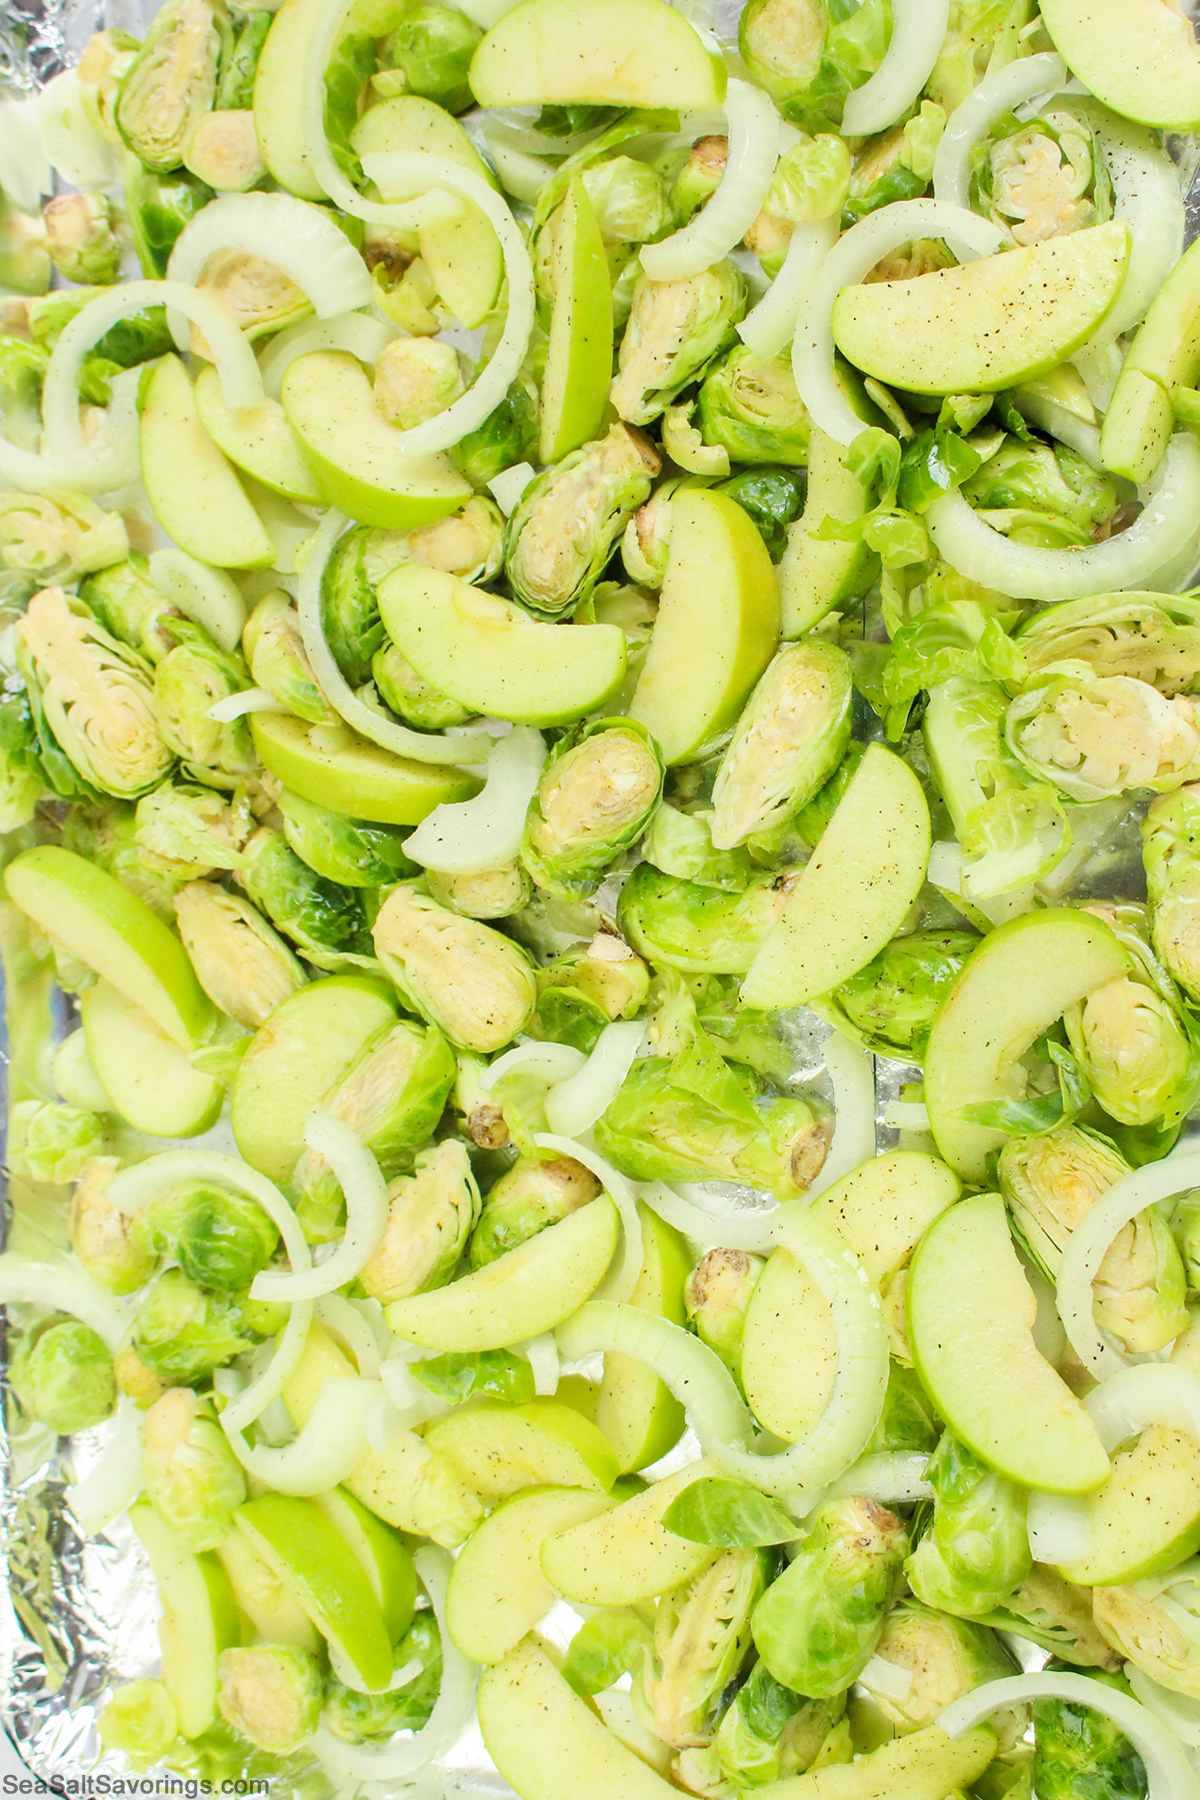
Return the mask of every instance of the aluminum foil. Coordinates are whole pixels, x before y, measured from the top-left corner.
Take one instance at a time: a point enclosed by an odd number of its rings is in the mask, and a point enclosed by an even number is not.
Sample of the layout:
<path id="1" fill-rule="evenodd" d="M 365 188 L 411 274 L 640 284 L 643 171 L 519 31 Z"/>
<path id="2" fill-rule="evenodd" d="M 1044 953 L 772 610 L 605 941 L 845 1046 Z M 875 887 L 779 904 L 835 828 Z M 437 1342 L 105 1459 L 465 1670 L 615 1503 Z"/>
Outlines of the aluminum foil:
<path id="1" fill-rule="evenodd" d="M 66 1484 L 88 1473 L 112 1425 L 59 1442 L 41 1426 L 14 1425 L 3 1361 L 0 1357 L 0 1538 L 9 1579 L 0 1594 L 0 1722 L 29 1770 L 58 1793 L 121 1792 L 118 1779 L 129 1774 L 122 1758 L 102 1753 L 96 1721 L 115 1684 L 159 1672 L 156 1592 L 146 1558 L 128 1523 L 121 1519 L 95 1540 L 81 1537 L 63 1498 Z M 31 93 L 77 59 L 90 34 L 103 26 L 143 33 L 157 0 L 0 0 L 0 90 Z M 414 1786 L 382 1785 L 363 1788 L 368 1800 L 404 1793 L 412 1800 L 498 1800 L 514 1793 L 491 1763 L 474 1720 L 448 1754 Z M 1067 899 L 1144 898 L 1136 812 L 1081 872 Z M 832 1098 L 820 1048 L 829 1028 L 806 1008 L 781 1017 L 794 1056 L 792 1085 Z M 42 1252 L 65 1245 L 65 1189 L 21 1195 L 20 1247 Z M 921 1072 L 888 1059 L 876 1059 L 876 1146 L 880 1152 L 896 1147 L 900 1134 L 886 1124 L 887 1108 Z M 732 43 L 743 0 L 675 0 L 696 23 Z M 198 1784 L 172 1771 L 151 1772 L 123 1790 L 179 1795 L 196 1800 Z M 562 1602 L 541 1626 L 550 1639 L 565 1647 L 581 1617 Z M 656 1471 L 665 1474 L 700 1455 L 690 1431 Z M 764 1203 L 753 1191 L 712 1184 L 725 1201 L 751 1208 Z M 1188 194 L 1188 241 L 1200 234 L 1200 175 Z M 1191 175 L 1198 159 L 1194 145 L 1180 143 L 1176 157 Z M 333 1789 L 305 1780 L 303 1800 L 320 1800 Z M 279 1796 L 299 1791 L 291 1776 L 272 1783 Z M 74 1022 L 63 1000 L 58 1024 L 64 1033 Z M 1199 1118 L 1190 1121 L 1189 1137 L 1200 1131 Z"/>

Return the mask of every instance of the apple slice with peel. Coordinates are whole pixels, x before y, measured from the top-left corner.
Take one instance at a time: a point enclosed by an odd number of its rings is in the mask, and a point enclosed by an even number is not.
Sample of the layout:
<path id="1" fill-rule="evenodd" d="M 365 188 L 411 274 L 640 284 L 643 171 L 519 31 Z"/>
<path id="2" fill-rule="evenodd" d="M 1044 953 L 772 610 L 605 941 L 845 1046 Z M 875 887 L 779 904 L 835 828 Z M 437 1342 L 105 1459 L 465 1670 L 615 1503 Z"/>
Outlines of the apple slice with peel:
<path id="1" fill-rule="evenodd" d="M 92 1064 L 116 1111 L 130 1124 L 152 1136 L 175 1138 L 196 1136 L 212 1127 L 221 1112 L 224 1090 L 221 1083 L 192 1067 L 186 1053 L 166 1035 L 150 1016 L 103 979 L 84 991 L 80 1004 L 84 1032 Z"/>
<path id="2" fill-rule="evenodd" d="M 380 1606 L 389 1637 L 394 1643 L 403 1636 L 413 1619 L 417 1589 L 416 1575 L 410 1551 L 401 1536 L 352 1495 L 339 1487 L 316 1497 L 317 1505 L 338 1531 L 357 1559 Z"/>
<path id="3" fill-rule="evenodd" d="M 162 1609 L 159 1627 L 163 1680 L 176 1711 L 182 1736 L 197 1738 L 216 1721 L 218 1684 L 217 1661 L 220 1652 L 240 1642 L 240 1622 L 229 1579 L 215 1553 L 190 1553 L 149 1502 L 139 1502 L 130 1509 L 129 1519 L 150 1560 Z"/>
<path id="4" fill-rule="evenodd" d="M 616 1452 L 622 1472 L 642 1468 L 664 1456 L 680 1439 L 687 1423 L 683 1408 L 650 1367 L 637 1359 L 611 1351 L 604 1358 L 604 1374 L 590 1401 L 589 1415 Z M 639 1201 L 643 1248 L 643 1267 L 628 1302 L 680 1325 L 685 1324 L 684 1288 L 694 1260 L 681 1236 Z"/>
<path id="5" fill-rule="evenodd" d="M 401 432 L 380 412 L 363 365 L 351 354 L 337 351 L 314 351 L 291 362 L 282 379 L 282 401 L 287 418 L 329 502 L 357 521 L 386 529 L 409 530 L 446 515 L 471 497 L 472 489 L 445 455 L 413 456 L 404 451 Z"/>
<path id="6" fill-rule="evenodd" d="M 855 367 L 887 384 L 918 393 L 994 392 L 1021 384 L 1062 364 L 1087 342 L 1113 306 L 1125 280 L 1132 242 L 1128 225 L 1114 220 L 1072 234 L 905 280 L 855 284 L 842 289 L 833 307 L 833 334 L 839 350 Z"/>
<path id="7" fill-rule="evenodd" d="M 714 1548 L 682 1538 L 662 1525 L 662 1518 L 672 1501 L 698 1478 L 722 1474 L 716 1463 L 698 1462 L 660 1480 L 606 1514 L 572 1526 L 545 1540 L 541 1555 L 542 1570 L 553 1587 L 566 1598 L 590 1606 L 630 1605 L 655 1597 L 696 1577 L 717 1558 Z"/>
<path id="8" fill-rule="evenodd" d="M 289 1589 L 251 1545 L 248 1536 L 231 1529 L 214 1552 L 228 1576 L 236 1603 L 264 1641 L 304 1649 L 315 1656 L 322 1650 L 320 1635 Z"/>
<path id="9" fill-rule="evenodd" d="M 233 469 L 201 421 L 190 378 L 179 357 L 167 355 L 156 365 L 147 385 L 141 420 L 141 463 L 146 494 L 161 526 L 179 547 L 200 560 L 220 567 L 250 569 L 271 567 L 276 557 L 272 542 Z"/>
<path id="10" fill-rule="evenodd" d="M 344 816 L 381 823 L 417 825 L 438 805 L 470 799 L 481 785 L 462 768 L 402 758 L 358 736 L 347 727 L 311 724 L 290 715 L 259 713 L 251 716 L 251 730 L 256 750 L 266 768 L 303 799 Z"/>
<path id="11" fill-rule="evenodd" d="M 905 762 L 879 745 L 872 743 L 852 777 L 812 857 L 787 896 L 782 913 L 755 958 L 742 986 L 744 1004 L 766 1009 L 799 1005 L 831 990 L 865 966 L 896 934 L 923 884 L 930 848 L 929 810 L 918 779 Z"/>
<path id="12" fill-rule="evenodd" d="M 397 1336 L 428 1349 L 478 1352 L 508 1346 L 550 1330 L 578 1309 L 601 1282 L 617 1246 L 620 1219 L 610 1198 L 603 1194 L 482 1268 L 443 1287 L 392 1302 L 384 1311 L 388 1326 Z"/>
<path id="13" fill-rule="evenodd" d="M 477 47 L 468 79 L 479 105 L 486 107 L 587 103 L 625 107 L 710 110 L 722 104 L 726 85 L 725 68 L 682 14 L 661 0 L 527 0 L 503 16 Z"/>
<path id="14" fill-rule="evenodd" d="M 1200 338 L 1195 327 L 1200 304 L 1200 245 L 1194 243 L 1176 264 L 1153 301 L 1126 354 L 1104 419 L 1101 434 L 1101 460 L 1106 468 L 1140 485 L 1149 479 L 1160 463 L 1176 425 L 1172 397 L 1179 387 L 1193 388 L 1200 376 Z M 1171 16 L 1160 6 L 1164 17 Z"/>
<path id="15" fill-rule="evenodd" d="M 1041 7 L 1042 22 L 1070 70 L 1097 98 L 1121 116 L 1163 130 L 1191 131 L 1200 126 L 1200 55 L 1190 17 L 1162 0 L 1045 0 Z"/>
<path id="16" fill-rule="evenodd" d="M 450 1635 L 465 1655 L 481 1665 L 500 1662 L 553 1606 L 556 1596 L 541 1567 L 540 1551 L 547 1536 L 589 1520 L 614 1505 L 606 1494 L 586 1489 L 540 1488 L 516 1495 L 496 1508 L 474 1532 L 454 1564 L 446 1594 L 446 1620 Z"/>
<path id="17" fill-rule="evenodd" d="M 1024 1486 L 1065 1494 L 1087 1494 L 1106 1482 L 1111 1468 L 1097 1429 L 1085 1408 L 1036 1348 L 1033 1332 L 1037 1303 L 1011 1241 L 1003 1199 L 984 1193 L 956 1203 L 937 1219 L 921 1241 L 911 1267 L 906 1292 L 909 1336 L 920 1381 L 950 1430 L 998 1471 Z"/>
<path id="18" fill-rule="evenodd" d="M 680 489 L 672 500 L 672 534 L 660 603 L 650 644 L 628 712 L 653 734 L 668 766 L 695 760 L 735 722 L 749 694 L 775 652 L 779 638 L 779 598 L 775 572 L 759 532 L 744 509 L 727 496 L 711 489 Z"/>
<path id="19" fill-rule="evenodd" d="M 217 446 L 231 462 L 270 489 L 305 505 L 324 506 L 327 500 L 298 445 L 280 401 L 268 397 L 258 406 L 236 409 L 226 405 L 217 371 L 210 366 L 202 369 L 196 381 L 195 396 L 200 420 Z"/>
<path id="20" fill-rule="evenodd" d="M 1102 1488 L 1077 1504 L 1088 1535 L 1088 1553 L 1076 1562 L 1061 1565 L 1061 1573 L 1072 1582 L 1086 1586 L 1111 1586 L 1153 1578 L 1183 1563 L 1200 1548 L 1200 1466 L 1196 1436 L 1172 1426 L 1152 1425 L 1143 1431 L 1135 1444 L 1114 1454 L 1111 1476 Z"/>
<path id="21" fill-rule="evenodd" d="M 25 852 L 8 865 L 4 879 L 9 898 L 50 936 L 147 1014 L 172 1042 L 187 1050 L 198 1044 L 214 1019 L 214 1009 L 200 986 L 181 942 L 147 905 L 120 882 L 84 858 L 57 846 L 43 845 Z"/>
<path id="22" fill-rule="evenodd" d="M 545 371 L 542 385 L 540 459 L 543 465 L 553 464 L 600 433 L 612 376 L 614 326 L 611 285 L 604 243 L 593 206 L 579 176 L 572 179 L 554 227 L 550 264 L 552 303 Z"/>
<path id="23" fill-rule="evenodd" d="M 626 642 L 623 630 L 612 624 L 561 625 L 534 621 L 522 607 L 443 572 L 408 563 L 385 577 L 378 590 L 380 610 L 388 635 L 427 682 L 473 711 L 539 727 L 571 723 L 602 706 L 617 694 L 625 674 Z"/>
<path id="24" fill-rule="evenodd" d="M 1025 1075 L 1020 1059 L 1066 1010 L 1102 984 L 1126 972 L 1129 958 L 1108 926 L 1093 915 L 1073 908 L 1026 913 L 991 932 L 961 970 L 934 1020 L 925 1065 L 925 1097 L 933 1135 L 943 1158 L 967 1180 L 981 1184 L 987 1177 L 987 1156 L 1006 1142 L 1005 1132 L 967 1117 L 969 1107 L 1024 1097 Z"/>
<path id="25" fill-rule="evenodd" d="M 424 1434 L 427 1447 L 442 1457 L 477 1496 L 489 1506 L 531 1486 L 572 1487 L 607 1493 L 617 1479 L 616 1458 L 598 1430 L 572 1408 L 548 1397 L 517 1406 L 488 1403 L 459 1409 L 436 1420 Z"/>
<path id="26" fill-rule="evenodd" d="M 961 1184 L 951 1169 L 936 1157 L 921 1152 L 895 1151 L 877 1157 L 854 1170 L 812 1202 L 812 1212 L 832 1224 L 855 1252 L 873 1283 L 879 1286 L 908 1262 L 924 1232 L 961 1194 Z"/>
<path id="27" fill-rule="evenodd" d="M 392 1647 L 380 1608 L 362 1566 L 340 1532 L 314 1501 L 270 1492 L 246 1502 L 233 1513 L 236 1527 L 247 1535 L 255 1549 L 287 1585 L 326 1641 L 356 1670 L 368 1692 L 386 1690 L 393 1674 Z"/>
<path id="28" fill-rule="evenodd" d="M 831 1305 L 806 1270 L 786 1248 L 773 1251 L 752 1292 L 746 1315 L 742 1353 L 742 1381 L 748 1403 L 761 1425 L 789 1444 L 805 1439 L 825 1411 L 832 1396 L 839 1355 Z"/>

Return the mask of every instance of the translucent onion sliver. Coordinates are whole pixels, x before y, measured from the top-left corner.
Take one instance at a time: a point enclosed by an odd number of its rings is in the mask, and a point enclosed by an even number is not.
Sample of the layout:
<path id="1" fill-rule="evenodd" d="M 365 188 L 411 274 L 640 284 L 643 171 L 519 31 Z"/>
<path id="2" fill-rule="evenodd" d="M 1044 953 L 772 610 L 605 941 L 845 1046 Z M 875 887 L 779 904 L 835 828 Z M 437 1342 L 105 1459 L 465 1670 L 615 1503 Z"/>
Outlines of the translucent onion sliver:
<path id="1" fill-rule="evenodd" d="M 546 747 L 540 732 L 531 727 L 517 727 L 493 743 L 487 757 L 487 778 L 483 790 L 469 801 L 444 803 L 434 808 L 405 841 L 405 854 L 426 868 L 445 874 L 473 875 L 504 867 L 516 860 L 524 835 L 526 816 L 537 787 L 546 756 Z"/>
<path id="2" fill-rule="evenodd" d="M 50 1311 L 66 1313 L 89 1327 L 115 1352 L 123 1341 L 130 1322 L 125 1308 L 84 1272 L 65 1263 L 53 1263 L 34 1260 L 15 1252 L 0 1254 L 0 1305 L 29 1304 L 44 1306 Z"/>
<path id="3" fill-rule="evenodd" d="M 83 1532 L 90 1537 L 99 1534 L 132 1504 L 142 1485 L 141 1458 L 141 1411 L 128 1395 L 122 1394 L 118 1398 L 114 1427 L 95 1464 L 85 1477 L 65 1488 L 66 1502 Z"/>
<path id="4" fill-rule="evenodd" d="M 887 51 L 878 69 L 866 82 L 849 94 L 846 100 L 840 128 L 843 136 L 861 137 L 884 131 L 897 122 L 916 101 L 935 67 L 947 32 L 951 0 L 892 0 L 892 29 Z"/>
<path id="5" fill-rule="evenodd" d="M 378 1381 L 336 1377 L 325 1380 L 309 1419 L 291 1443 L 278 1448 L 260 1444 L 250 1446 L 242 1432 L 230 1424 L 228 1407 L 219 1418 L 234 1454 L 247 1472 L 276 1492 L 308 1497 L 338 1485 L 364 1457 L 368 1450 L 367 1419 L 383 1390 Z"/>
<path id="6" fill-rule="evenodd" d="M 720 184 L 699 212 L 685 226 L 665 239 L 642 246 L 641 265 L 648 279 L 665 282 L 697 275 L 728 254 L 742 239 L 762 210 L 778 158 L 779 116 L 769 96 L 748 82 L 729 78 L 724 109 L 728 128 L 728 153 Z"/>
<path id="7" fill-rule="evenodd" d="M 485 1094 L 491 1092 L 499 1080 L 512 1073 L 519 1072 L 552 1084 L 568 1079 L 584 1067 L 587 1060 L 583 1052 L 574 1047 L 552 1041 L 529 1040 L 514 1046 L 493 1060 L 479 1078 L 479 1091 Z"/>
<path id="8" fill-rule="evenodd" d="M 640 1185 L 640 1197 L 651 1211 L 695 1243 L 767 1255 L 776 1247 L 776 1206 L 760 1209 L 717 1210 L 661 1182 Z M 718 1207 L 722 1203 L 712 1196 Z"/>
<path id="9" fill-rule="evenodd" d="M 361 1377 L 374 1380 L 380 1376 L 383 1362 L 379 1341 L 368 1320 L 355 1302 L 340 1294 L 332 1293 L 317 1298 L 314 1308 L 315 1319 L 348 1350 Z"/>
<path id="10" fill-rule="evenodd" d="M 287 716 L 292 711 L 265 688 L 251 688 L 242 690 L 213 703 L 206 711 L 205 716 L 219 723 L 230 723 L 240 718 L 257 713 L 267 713 Z"/>
<path id="11" fill-rule="evenodd" d="M 547 1096 L 545 1104 L 546 1117 L 552 1131 L 563 1137 L 578 1138 L 590 1130 L 615 1098 L 646 1041 L 646 1027 L 641 1021 L 611 1023 L 605 1027 L 582 1068 L 555 1086 Z"/>
<path id="12" fill-rule="evenodd" d="M 760 358 L 768 360 L 782 353 L 791 342 L 812 281 L 839 236 L 840 219 L 836 216 L 795 226 L 784 261 L 765 295 L 736 327 L 739 337 Z"/>
<path id="13" fill-rule="evenodd" d="M 267 396 L 280 399 L 283 377 L 292 362 L 309 353 L 320 350 L 339 350 L 353 355 L 361 362 L 373 366 L 388 344 L 400 335 L 398 327 L 365 313 L 349 313 L 319 322 L 303 320 L 283 330 L 270 340 L 260 359 L 260 370 Z"/>
<path id="14" fill-rule="evenodd" d="M 380 1245 L 387 1224 L 389 1203 L 386 1183 L 375 1157 L 348 1125 L 326 1112 L 317 1109 L 309 1117 L 304 1130 L 304 1143 L 330 1166 L 346 1198 L 346 1229 L 336 1250 L 325 1262 L 302 1271 L 262 1271 L 253 1280 L 250 1291 L 253 1300 L 292 1302 L 331 1294 L 355 1278 Z"/>
<path id="15" fill-rule="evenodd" d="M 835 1112 L 833 1138 L 824 1164 L 806 1192 L 806 1200 L 813 1199 L 875 1155 L 875 1099 L 873 1058 L 862 1047 L 838 1032 L 833 1032 L 822 1047 L 833 1088 Z"/>

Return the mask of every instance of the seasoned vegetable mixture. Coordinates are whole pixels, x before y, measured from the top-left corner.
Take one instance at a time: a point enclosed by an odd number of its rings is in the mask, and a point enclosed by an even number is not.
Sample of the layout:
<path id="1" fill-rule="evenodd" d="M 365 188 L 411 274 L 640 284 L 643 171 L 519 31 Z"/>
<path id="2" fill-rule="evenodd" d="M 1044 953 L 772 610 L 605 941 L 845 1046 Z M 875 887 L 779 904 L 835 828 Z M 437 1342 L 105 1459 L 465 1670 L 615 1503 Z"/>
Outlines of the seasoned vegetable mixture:
<path id="1" fill-rule="evenodd" d="M 271 1781 L 278 1795 L 436 1798 L 485 1752 L 521 1800 L 1197 1800 L 1200 1795 L 1200 1147 L 1200 554 L 1200 252 L 1183 231 L 1200 125 L 1200 53 L 1190 21 L 1163 0 L 746 0 L 736 42 L 715 38 L 702 1 L 164 0 L 144 40 L 101 30 L 74 67 L 0 112 L 0 816 L 9 1053 L 8 1410 L 25 1458 L 65 1472 L 68 1533 L 139 1543 L 159 1596 L 161 1661 L 76 1702 L 114 1769 Z"/>

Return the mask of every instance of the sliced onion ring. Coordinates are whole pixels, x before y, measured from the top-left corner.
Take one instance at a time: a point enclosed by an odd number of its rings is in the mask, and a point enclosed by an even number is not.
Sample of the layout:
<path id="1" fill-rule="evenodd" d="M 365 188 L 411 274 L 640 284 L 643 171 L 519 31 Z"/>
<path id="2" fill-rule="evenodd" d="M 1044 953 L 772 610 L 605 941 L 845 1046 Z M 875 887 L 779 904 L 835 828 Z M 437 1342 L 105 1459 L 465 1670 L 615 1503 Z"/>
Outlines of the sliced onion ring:
<path id="1" fill-rule="evenodd" d="M 340 1294 L 328 1294 L 315 1301 L 314 1312 L 316 1319 L 350 1354 L 361 1377 L 372 1381 L 380 1376 L 383 1358 L 376 1333 L 361 1309 L 362 1303 L 357 1303 Z"/>
<path id="2" fill-rule="evenodd" d="M 934 1490 L 927 1478 L 928 1455 L 920 1452 L 881 1452 L 860 1457 L 830 1488 L 828 1497 L 857 1496 L 890 1505 L 933 1499 Z"/>
<path id="3" fill-rule="evenodd" d="M 234 1453 L 246 1471 L 276 1492 L 308 1497 L 336 1486 L 362 1461 L 368 1450 L 367 1420 L 383 1391 L 380 1381 L 333 1377 L 325 1380 L 309 1419 L 291 1442 L 278 1448 L 262 1444 L 250 1446 L 242 1432 L 231 1424 L 227 1407 L 219 1419 Z"/>
<path id="4" fill-rule="evenodd" d="M 840 219 L 836 216 L 795 226 L 784 261 L 764 296 L 736 328 L 741 339 L 760 359 L 769 360 L 782 353 L 793 340 L 799 316 L 814 278 L 838 237 Z"/>
<path id="5" fill-rule="evenodd" d="M 302 641 L 315 678 L 326 701 L 353 730 L 395 755 L 416 761 L 449 765 L 481 762 L 489 755 L 493 740 L 482 731 L 450 735 L 417 732 L 384 717 L 360 699 L 345 681 L 325 637 L 322 617 L 321 590 L 324 572 L 336 542 L 347 522 L 343 515 L 330 510 L 311 540 L 297 586 L 297 605 Z"/>
<path id="6" fill-rule="evenodd" d="M 609 1302 L 624 1302 L 628 1300 L 638 1281 L 644 1261 L 644 1245 L 635 1184 L 619 1173 L 594 1147 L 557 1134 L 535 1134 L 534 1142 L 540 1148 L 577 1161 L 594 1174 L 618 1210 L 622 1227 L 622 1247 L 619 1261 L 615 1261 L 598 1292 Z"/>
<path id="7" fill-rule="evenodd" d="M 886 205 L 858 222 L 838 240 L 815 275 L 798 323 L 793 346 L 793 369 L 799 393 L 815 423 L 837 442 L 847 447 L 863 429 L 863 422 L 850 405 L 835 375 L 832 307 L 841 288 L 861 282 L 884 255 L 917 238 L 943 238 L 961 262 L 994 253 L 1004 241 L 999 229 L 965 209 L 927 198 Z"/>
<path id="8" fill-rule="evenodd" d="M 1137 1699 L 1169 1728 L 1182 1743 L 1194 1750 L 1200 1750 L 1200 1701 L 1162 1686 L 1131 1663 L 1125 1663 L 1124 1673 Z"/>
<path id="9" fill-rule="evenodd" d="M 1089 1707 L 1109 1718 L 1132 1743 L 1144 1762 L 1149 1784 L 1149 1800 L 1197 1800 L 1200 1788 L 1183 1748 L 1146 1708 L 1126 1695 L 1102 1683 L 1079 1675 L 1044 1670 L 987 1683 L 961 1697 L 942 1712 L 936 1723 L 948 1736 L 956 1736 L 978 1724 L 994 1712 L 1040 1698 L 1058 1699 Z"/>
<path id="10" fill-rule="evenodd" d="M 386 1183 L 374 1156 L 347 1124 L 328 1113 L 316 1109 L 309 1117 L 303 1134 L 306 1145 L 329 1165 L 344 1193 L 346 1205 L 346 1230 L 334 1254 L 319 1265 L 303 1270 L 259 1272 L 249 1290 L 254 1300 L 293 1302 L 331 1294 L 353 1279 L 378 1248 L 387 1224 L 389 1203 Z"/>
<path id="11" fill-rule="evenodd" d="M 511 1047 L 493 1060 L 479 1078 L 478 1086 L 481 1093 L 488 1094 L 505 1075 L 519 1072 L 544 1081 L 549 1085 L 568 1079 L 584 1067 L 587 1060 L 583 1052 L 572 1046 L 549 1041 L 529 1040 Z"/>
<path id="12" fill-rule="evenodd" d="M 0 1255 L 0 1305 L 30 1304 L 43 1306 L 52 1311 L 66 1313 L 90 1327 L 114 1353 L 124 1340 L 130 1320 L 125 1308 L 81 1270 L 64 1263 L 52 1263 L 33 1260 L 13 1251 Z"/>
<path id="13" fill-rule="evenodd" d="M 917 100 L 937 62 L 947 32 L 950 9 L 949 0 L 892 0 L 892 29 L 887 51 L 878 69 L 863 85 L 852 91 L 846 99 L 840 128 L 843 136 L 860 137 L 882 132 L 897 122 Z"/>
<path id="14" fill-rule="evenodd" d="M 641 247 L 642 269 L 650 280 L 664 282 L 687 278 L 703 272 L 737 246 L 763 209 L 778 157 L 780 119 L 771 100 L 762 90 L 743 80 L 729 78 L 724 109 L 728 128 L 728 155 L 719 186 L 698 213 L 683 228 L 664 239 Z"/>
<path id="15" fill-rule="evenodd" d="M 435 808 L 405 840 L 405 855 L 426 868 L 451 875 L 474 875 L 505 867 L 516 859 L 523 840 L 527 811 L 536 791 L 546 756 L 546 745 L 540 733 L 532 727 L 517 727 L 494 742 L 488 754 L 486 783 L 482 791 L 469 801 L 444 803 Z"/>
<path id="16" fill-rule="evenodd" d="M 646 1027 L 642 1021 L 612 1023 L 606 1026 L 583 1067 L 555 1086 L 547 1096 L 545 1107 L 547 1121 L 554 1132 L 564 1137 L 578 1138 L 590 1130 L 615 1098 L 646 1041 Z"/>
<path id="17" fill-rule="evenodd" d="M 1190 553 L 1194 557 L 1200 544 L 1200 447 L 1191 431 L 1176 432 L 1151 483 L 1140 491 L 1144 509 L 1129 528 L 1104 541 L 1068 550 L 1021 544 L 1006 537 L 977 514 L 958 490 L 943 495 L 926 511 L 926 521 L 938 551 L 961 576 L 1015 598 L 1052 602 L 1083 598 L 1100 593 L 1153 588 L 1157 572 Z"/>
<path id="18" fill-rule="evenodd" d="M 59 486 L 90 494 L 114 491 L 137 479 L 139 471 L 139 445 L 137 399 L 141 370 L 135 367 L 112 378 L 109 403 L 99 433 L 80 448 L 63 453 L 19 448 L 0 435 L 0 480 L 28 493 L 42 493 Z"/>
<path id="19" fill-rule="evenodd" d="M 852 1040 L 834 1031 L 822 1046 L 826 1065 L 834 1090 L 834 1134 L 825 1162 L 806 1192 L 805 1201 L 810 1201 L 876 1155 L 874 1058 Z"/>
<path id="20" fill-rule="evenodd" d="M 691 1194 L 700 1195 L 704 1190 L 693 1184 L 688 1193 L 682 1193 L 662 1181 L 640 1185 L 640 1196 L 651 1211 L 691 1240 L 705 1247 L 714 1246 L 767 1255 L 776 1247 L 776 1206 L 759 1209 L 724 1209 L 717 1196 L 711 1196 L 715 1204 L 711 1210 L 707 1203 L 709 1197 L 692 1199 Z"/>
<path id="21" fill-rule="evenodd" d="M 1050 52 L 1018 59 L 988 73 L 951 114 L 935 155 L 932 182 L 935 199 L 961 207 L 969 206 L 971 150 L 991 131 L 997 120 L 1023 102 L 1058 89 L 1068 77 L 1066 65 L 1056 53 Z"/>

